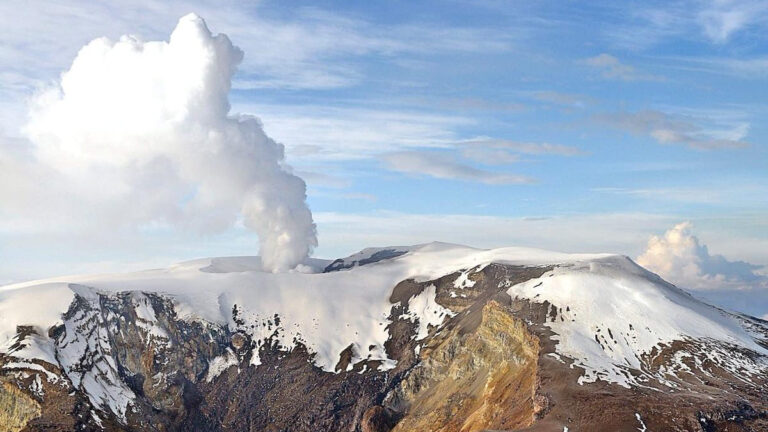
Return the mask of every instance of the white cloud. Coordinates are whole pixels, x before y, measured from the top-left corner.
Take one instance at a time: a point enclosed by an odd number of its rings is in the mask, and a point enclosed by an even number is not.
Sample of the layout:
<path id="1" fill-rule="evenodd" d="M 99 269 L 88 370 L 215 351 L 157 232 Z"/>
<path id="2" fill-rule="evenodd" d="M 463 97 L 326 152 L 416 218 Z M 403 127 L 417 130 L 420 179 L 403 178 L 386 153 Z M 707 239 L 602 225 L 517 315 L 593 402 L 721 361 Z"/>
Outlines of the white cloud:
<path id="1" fill-rule="evenodd" d="M 255 117 L 229 113 L 228 95 L 232 76 L 244 54 L 224 35 L 213 36 L 200 17 L 189 15 L 183 17 L 167 42 L 144 42 L 127 35 L 116 42 L 105 38 L 93 40 L 80 51 L 69 70 L 62 74 L 61 83 L 35 96 L 25 131 L 30 141 L 27 147 L 3 145 L 0 149 L 0 197 L 5 228 L 21 221 L 29 229 L 43 229 L 50 222 L 62 230 L 72 229 L 113 236 L 114 231 L 148 229 L 159 226 L 194 228 L 202 232 L 218 232 L 240 221 L 258 233 L 264 266 L 274 271 L 292 268 L 308 255 L 317 242 L 312 216 L 305 202 L 305 184 L 284 165 L 283 147 L 268 137 Z"/>
<path id="2" fill-rule="evenodd" d="M 696 19 L 706 35 L 714 42 L 719 43 L 726 43 L 732 35 L 748 27 L 753 24 L 758 23 L 764 20 L 768 11 L 768 5 L 765 1 L 757 0 L 716 0 L 712 1 L 703 2 L 706 6 L 697 13 Z"/>
<path id="3" fill-rule="evenodd" d="M 498 139 L 487 137 L 478 137 L 473 139 L 459 142 L 465 149 L 480 148 L 509 151 L 519 153 L 533 155 L 545 155 L 574 156 L 583 154 L 583 151 L 576 147 L 559 144 L 545 143 L 525 142 L 502 139 Z"/>
<path id="4" fill-rule="evenodd" d="M 763 180 L 756 178 L 749 178 L 736 180 L 732 178 L 727 180 L 710 179 L 709 181 L 696 181 L 694 186 L 680 185 L 633 187 L 601 187 L 590 189 L 594 192 L 629 197 L 635 199 L 647 200 L 651 203 L 666 202 L 693 204 L 702 204 L 710 206 L 719 206 L 733 211 L 754 208 L 762 204 L 762 200 L 768 193 L 768 184 Z M 683 169 L 679 165 L 672 168 Z"/>
<path id="5" fill-rule="evenodd" d="M 524 176 L 486 170 L 475 167 L 458 161 L 452 156 L 448 154 L 425 151 L 405 151 L 385 154 L 379 157 L 386 165 L 388 169 L 399 172 L 417 175 L 425 175 L 442 179 L 453 179 L 479 182 L 489 184 L 524 184 L 534 182 L 531 178 Z"/>
<path id="6" fill-rule="evenodd" d="M 317 171 L 299 170 L 295 170 L 294 174 L 300 177 L 311 186 L 325 188 L 341 189 L 350 187 L 350 182 L 348 179 L 324 172 L 322 167 L 314 167 Z"/>
<path id="7" fill-rule="evenodd" d="M 278 141 L 285 143 L 291 160 L 308 163 L 369 159 L 386 152 L 424 148 L 449 148 L 458 140 L 456 130 L 460 127 L 473 123 L 466 117 L 393 110 L 371 107 L 326 107 L 310 105 L 261 105 L 239 104 L 237 110 L 258 113 L 264 124 L 265 130 Z"/>
<path id="8" fill-rule="evenodd" d="M 430 97 L 416 96 L 414 97 L 404 98 L 405 101 L 422 107 L 433 108 L 437 105 L 442 109 L 461 111 L 465 112 L 470 111 L 514 112 L 524 111 L 527 108 L 525 104 L 513 101 L 499 101 L 475 97 L 452 98 Z"/>
<path id="9" fill-rule="evenodd" d="M 768 75 L 768 57 L 759 56 L 747 57 L 746 56 L 738 57 L 670 57 L 670 60 L 680 62 L 676 67 L 685 71 L 699 71 L 735 77 L 743 79 L 761 79 Z"/>
<path id="10" fill-rule="evenodd" d="M 567 108 L 584 108 L 594 102 L 594 100 L 586 95 L 560 92 L 554 91 L 538 91 L 533 94 L 533 98 L 541 102 L 549 104 L 561 106 Z"/>
<path id="11" fill-rule="evenodd" d="M 666 231 L 663 236 L 652 236 L 648 242 L 647 248 L 637 259 L 638 263 L 669 281 L 681 287 L 695 292 L 706 299 L 724 307 L 760 316 L 768 314 L 768 277 L 760 271 L 765 268 L 742 261 L 731 261 L 720 255 L 712 255 L 706 245 L 702 244 L 698 238 L 692 234 L 692 223 L 683 222 Z"/>
<path id="12" fill-rule="evenodd" d="M 368 79 L 367 67 L 371 58 L 391 62 L 455 53 L 501 52 L 509 50 L 515 39 L 513 32 L 466 26 L 447 26 L 415 20 L 393 24 L 370 21 L 358 15 L 336 11 L 332 13 L 312 7 L 291 8 L 289 14 L 269 2 L 245 2 L 225 0 L 213 4 L 196 0 L 184 0 L 169 2 L 136 2 L 117 0 L 106 3 L 94 3 L 86 0 L 21 2 L 13 0 L 0 3 L 0 26 L 5 30 L 0 45 L 0 133 L 17 136 L 17 129 L 24 119 L 26 99 L 40 86 L 47 86 L 69 63 L 79 48 L 96 36 L 118 37 L 123 34 L 138 34 L 149 40 L 161 39 L 180 16 L 192 12 L 205 16 L 218 32 L 227 34 L 251 55 L 245 57 L 233 79 L 235 89 L 278 89 L 282 90 L 329 89 L 358 85 Z"/>
<path id="13" fill-rule="evenodd" d="M 750 77 L 765 77 L 768 73 L 768 57 L 757 57 L 755 58 L 737 58 L 706 60 L 708 59 L 700 60 L 703 62 L 713 64 L 720 67 L 728 72 L 732 73 L 739 76 Z"/>
<path id="14" fill-rule="evenodd" d="M 688 33 L 695 31 L 698 38 L 698 32 L 694 27 L 690 13 L 692 6 L 677 2 L 666 2 L 663 7 L 647 7 L 647 3 L 638 3 L 634 5 L 625 5 L 617 6 L 622 13 L 620 16 L 629 16 L 629 21 L 618 19 L 615 23 L 606 22 L 606 41 L 625 49 L 635 50 L 648 48 L 668 40 L 680 37 Z"/>
<path id="15" fill-rule="evenodd" d="M 764 32 L 768 4 L 762 0 L 684 0 L 672 2 L 663 2 L 660 6 L 647 2 L 641 2 L 629 7 L 622 5 L 620 9 L 623 15 L 629 14 L 629 21 L 619 19 L 615 24 L 607 26 L 607 38 L 613 43 L 624 48 L 635 49 L 644 49 L 673 40 L 681 40 L 687 43 L 697 43 L 706 42 L 719 45 L 727 44 L 738 34 L 752 29 Z"/>
<path id="16" fill-rule="evenodd" d="M 687 145 L 688 147 L 705 150 L 729 148 L 741 148 L 750 145 L 744 140 L 748 133 L 750 124 L 746 122 L 727 122 L 723 125 L 720 119 L 707 116 L 681 115 L 676 115 L 654 110 L 645 110 L 636 112 L 624 112 L 599 115 L 597 119 L 611 126 L 639 135 L 646 135 L 663 144 L 671 143 Z"/>
<path id="17" fill-rule="evenodd" d="M 379 199 L 375 194 L 361 193 L 346 193 L 341 195 L 341 198 L 355 200 L 362 200 L 370 202 L 375 202 Z"/>
<path id="18" fill-rule="evenodd" d="M 510 152 L 504 149 L 494 148 L 490 148 L 482 146 L 470 146 L 463 149 L 461 153 L 465 158 L 487 165 L 506 165 L 518 162 L 521 160 L 521 156 L 518 154 Z"/>
<path id="19" fill-rule="evenodd" d="M 617 79 L 625 81 L 635 81 L 658 80 L 662 78 L 653 75 L 640 72 L 634 67 L 623 63 L 617 58 L 606 53 L 603 53 L 596 56 L 583 60 L 586 64 L 599 70 L 603 78 L 610 79 Z"/>
<path id="20" fill-rule="evenodd" d="M 389 211 L 379 211 L 362 214 L 319 212 L 314 214 L 322 244 L 318 251 L 321 256 L 332 257 L 345 255 L 368 246 L 383 246 L 397 244 L 412 244 L 436 241 L 450 242 L 485 248 L 509 246 L 523 246 L 568 252 L 608 252 L 635 255 L 641 252 L 643 244 L 651 233 L 663 229 L 675 220 L 674 216 L 643 213 L 580 214 L 534 217 L 513 217 L 464 214 L 412 214 Z"/>
<path id="21" fill-rule="evenodd" d="M 543 143 L 524 142 L 501 139 L 497 139 L 486 137 L 479 137 L 457 143 L 457 148 L 465 158 L 478 162 L 485 165 L 507 165 L 522 161 L 521 155 L 546 155 L 571 156 L 583 154 L 581 150 L 575 147 L 557 144 Z"/>
<path id="22" fill-rule="evenodd" d="M 523 142 L 485 137 L 480 137 L 469 140 L 455 141 L 446 141 L 432 149 L 419 149 L 385 153 L 377 157 L 389 170 L 416 175 L 424 175 L 444 179 L 454 179 L 492 184 L 528 184 L 536 181 L 531 177 L 477 167 L 472 162 L 487 166 L 501 166 L 513 164 L 521 161 L 521 154 L 532 155 L 552 155 L 569 156 L 581 154 L 580 150 L 574 147 L 556 144 Z"/>
<path id="23" fill-rule="evenodd" d="M 490 165 L 508 164 L 518 161 L 520 154 L 570 156 L 584 154 L 579 148 L 560 144 L 515 141 L 482 136 L 469 139 L 460 139 L 458 129 L 474 124 L 472 120 L 467 117 L 361 107 L 324 107 L 308 105 L 297 106 L 255 105 L 240 104 L 236 107 L 243 112 L 257 112 L 264 121 L 267 132 L 286 145 L 288 154 L 299 163 L 313 163 L 377 158 L 386 153 L 430 149 L 452 151 L 474 161 Z"/>
<path id="24" fill-rule="evenodd" d="M 473 162 L 483 165 L 508 165 L 521 160 L 521 155 L 558 156 L 571 156 L 583 154 L 579 148 L 558 144 L 515 141 L 481 136 L 463 140 L 459 138 L 457 130 L 473 123 L 467 118 L 459 116 L 419 113 L 362 107 L 355 108 L 341 107 L 254 105 L 237 105 L 240 110 L 259 113 L 269 134 L 286 144 L 288 153 L 307 175 L 310 184 L 321 186 L 328 183 L 314 174 L 319 168 L 334 162 L 338 170 L 340 161 L 383 160 L 385 168 L 393 171 L 449 179 L 457 179 L 493 184 L 516 184 L 533 182 L 528 177 L 475 167 Z M 314 164 L 312 169 L 303 165 Z"/>
<path id="25" fill-rule="evenodd" d="M 250 53 L 259 53 L 244 60 L 241 73 L 235 78 L 235 88 L 262 88 L 323 89 L 347 86 L 358 82 L 363 76 L 361 67 L 355 61 L 370 54 L 393 59 L 396 55 L 431 54 L 450 52 L 498 52 L 508 50 L 513 42 L 511 33 L 479 28 L 456 26 L 448 28 L 421 22 L 387 25 L 340 13 L 331 13 L 310 7 L 291 8 L 290 14 L 272 13 L 270 4 L 223 0 L 214 4 L 196 0 L 185 0 L 170 2 L 135 2 L 118 0 L 107 3 L 95 3 L 83 0 L 72 0 L 65 3 L 53 0 L 41 0 L 33 2 L 0 1 L 0 24 L 5 31 L 0 46 L 0 62 L 6 69 L 0 77 L 4 87 L 22 77 L 31 81 L 52 79 L 76 53 L 76 49 L 91 39 L 94 34 L 115 37 L 130 31 L 154 38 L 161 37 L 167 28 L 180 16 L 193 11 L 216 23 L 216 29 L 229 35 Z"/>

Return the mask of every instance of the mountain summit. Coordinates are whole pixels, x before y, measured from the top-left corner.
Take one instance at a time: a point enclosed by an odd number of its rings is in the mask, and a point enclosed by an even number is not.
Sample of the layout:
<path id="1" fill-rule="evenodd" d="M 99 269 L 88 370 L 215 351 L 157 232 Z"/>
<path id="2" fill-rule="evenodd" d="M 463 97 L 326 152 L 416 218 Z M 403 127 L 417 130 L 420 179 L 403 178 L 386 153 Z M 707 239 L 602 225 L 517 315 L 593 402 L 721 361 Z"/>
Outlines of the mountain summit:
<path id="1" fill-rule="evenodd" d="M 6 430 L 227 431 L 447 431 L 526 430 L 533 431 L 768 430 L 768 322 L 706 305 L 623 256 L 557 253 L 525 248 L 478 249 L 441 243 L 414 246 L 370 248 L 337 261 L 310 259 L 290 273 L 262 272 L 259 257 L 212 258 L 187 262 L 162 269 L 133 273 L 58 278 L 0 287 L 0 422 Z"/>

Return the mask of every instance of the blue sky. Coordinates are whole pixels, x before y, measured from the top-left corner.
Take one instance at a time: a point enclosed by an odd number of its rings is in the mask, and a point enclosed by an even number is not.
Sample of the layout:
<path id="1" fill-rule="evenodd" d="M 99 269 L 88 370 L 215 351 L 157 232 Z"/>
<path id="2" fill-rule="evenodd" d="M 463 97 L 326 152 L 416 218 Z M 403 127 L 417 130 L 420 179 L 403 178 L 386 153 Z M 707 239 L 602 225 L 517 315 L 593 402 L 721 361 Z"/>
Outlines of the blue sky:
<path id="1" fill-rule="evenodd" d="M 376 39 L 343 53 L 323 53 L 318 60 L 333 79 L 287 84 L 298 88 L 258 88 L 233 92 L 235 108 L 260 113 L 267 131 L 287 144 L 292 164 L 304 172 L 314 193 L 309 197 L 314 211 L 364 212 L 381 209 L 420 213 L 459 213 L 518 217 L 591 212 L 645 212 L 678 214 L 685 218 L 739 215 L 765 211 L 767 153 L 764 145 L 763 107 L 765 74 L 758 65 L 766 54 L 758 19 L 732 27 L 725 11 L 708 11 L 705 3 L 674 6 L 611 2 L 607 4 L 543 3 L 535 6 L 510 3 L 491 3 L 481 7 L 453 2 L 410 7 L 405 3 L 370 9 L 306 9 L 304 19 L 350 19 L 359 33 Z M 492 150 L 482 142 L 505 142 L 568 147 L 567 153 L 533 148 L 530 152 Z M 393 171 L 387 152 L 407 152 L 409 164 Z M 302 14 L 269 8 L 265 16 L 296 21 Z M 420 173 L 427 159 L 444 168 L 439 174 Z M 310 123 L 308 131 L 293 130 L 290 116 Z M 268 81 L 272 78 L 257 73 L 249 79 Z M 474 146 L 476 158 L 464 155 Z M 334 124 L 346 133 L 333 133 Z M 361 138 L 370 142 L 358 149 Z M 322 135 L 332 132 L 335 142 Z M 467 166 L 477 171 L 468 177 Z"/>
<path id="2" fill-rule="evenodd" d="M 204 17 L 213 33 L 224 33 L 246 53 L 230 93 L 232 111 L 257 115 L 269 135 L 286 146 L 287 161 L 308 184 L 308 201 L 319 229 L 319 256 L 345 255 L 365 246 L 444 240 L 484 247 L 516 244 L 569 251 L 605 251 L 640 256 L 649 238 L 687 220 L 712 253 L 762 266 L 768 263 L 768 126 L 766 122 L 768 87 L 768 1 L 622 2 L 460 2 L 225 2 L 221 5 L 192 2 L 38 2 L 9 1 L 0 5 L 0 17 L 6 34 L 0 45 L 0 128 L 4 146 L 24 145 L 19 126 L 24 125 L 29 97 L 66 71 L 80 48 L 94 38 L 135 34 L 145 40 L 166 40 L 180 16 L 192 11 Z M 7 207 L 0 228 L 0 283 L 64 273 L 109 271 L 159 265 L 200 256 L 254 254 L 258 246 L 253 234 L 239 226 L 203 235 L 178 229 L 158 232 L 145 226 L 124 236 L 92 237 L 68 229 L 32 230 Z"/>

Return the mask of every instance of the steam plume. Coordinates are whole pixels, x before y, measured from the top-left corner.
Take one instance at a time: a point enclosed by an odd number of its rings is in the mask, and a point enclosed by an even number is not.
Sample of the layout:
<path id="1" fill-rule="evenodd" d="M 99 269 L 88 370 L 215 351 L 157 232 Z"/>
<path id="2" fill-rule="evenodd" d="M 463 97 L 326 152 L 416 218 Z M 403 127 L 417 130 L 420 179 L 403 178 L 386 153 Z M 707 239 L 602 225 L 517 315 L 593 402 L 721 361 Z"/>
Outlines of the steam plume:
<path id="1" fill-rule="evenodd" d="M 315 226 L 306 201 L 306 184 L 284 164 L 284 148 L 266 135 L 258 118 L 231 113 L 228 98 L 232 77 L 244 53 L 232 44 L 226 35 L 212 35 L 201 17 L 191 14 L 180 19 L 168 42 L 144 42 L 133 36 L 123 36 L 118 42 L 103 38 L 94 40 L 80 50 L 70 69 L 62 74 L 60 85 L 40 94 L 34 99 L 25 131 L 32 144 L 31 154 L 37 170 L 43 169 L 67 184 L 66 189 L 74 201 L 93 202 L 121 209 L 109 213 L 116 223 L 145 224 L 157 223 L 191 227 L 201 231 L 217 231 L 232 226 L 239 218 L 259 235 L 263 267 L 271 272 L 292 269 L 309 255 L 317 243 Z"/>

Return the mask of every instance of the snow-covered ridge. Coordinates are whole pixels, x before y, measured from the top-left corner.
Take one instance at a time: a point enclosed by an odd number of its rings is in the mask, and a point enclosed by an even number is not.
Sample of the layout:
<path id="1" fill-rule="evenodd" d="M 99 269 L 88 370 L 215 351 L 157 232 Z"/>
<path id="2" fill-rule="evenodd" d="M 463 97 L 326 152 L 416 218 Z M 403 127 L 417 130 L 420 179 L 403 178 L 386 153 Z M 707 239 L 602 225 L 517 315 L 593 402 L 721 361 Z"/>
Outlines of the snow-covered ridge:
<path id="1" fill-rule="evenodd" d="M 383 368 L 392 367 L 383 345 L 389 337 L 387 326 L 392 305 L 389 300 L 393 288 L 398 282 L 411 278 L 425 282 L 462 270 L 456 286 L 466 285 L 466 270 L 493 263 L 534 266 L 557 265 L 555 269 L 541 278 L 509 287 L 509 295 L 539 302 L 546 300 L 563 311 L 560 319 L 548 324 L 558 335 L 558 353 L 572 359 L 586 369 L 584 381 L 600 378 L 626 385 L 635 383 L 625 372 L 625 368 L 639 366 L 639 358 L 657 345 L 687 338 L 709 338 L 768 355 L 732 317 L 721 311 L 698 301 L 639 267 L 626 257 L 603 254 L 565 254 L 526 248 L 505 248 L 485 250 L 441 243 L 433 243 L 410 247 L 372 248 L 342 261 L 353 266 L 322 272 L 330 261 L 310 260 L 297 271 L 279 273 L 261 272 L 258 259 L 246 257 L 205 259 L 184 263 L 167 268 L 124 274 L 66 277 L 0 287 L 0 352 L 6 352 L 16 334 L 16 325 L 36 325 L 39 335 L 46 335 L 49 327 L 60 323 L 75 294 L 112 293 L 127 291 L 155 292 L 172 298 L 177 312 L 182 319 L 203 321 L 239 328 L 232 315 L 234 305 L 255 341 L 271 337 L 283 349 L 290 350 L 300 340 L 314 356 L 315 365 L 332 372 L 342 351 L 353 345 L 354 361 L 381 360 Z M 431 305 L 428 293 L 424 299 L 414 297 L 408 318 L 421 323 L 437 324 L 433 315 L 440 305 Z M 51 352 L 51 346 L 30 346 L 12 354 L 21 358 L 37 358 Z M 362 265 L 358 263 L 384 250 L 404 253 L 391 254 Z M 279 330 L 272 319 L 279 315 L 281 324 Z M 45 345 L 46 336 L 39 336 L 36 343 Z M 440 321 L 451 312 L 440 310 Z M 251 363 L 259 364 L 257 352 Z"/>
<path id="2" fill-rule="evenodd" d="M 713 342 L 701 356 L 700 361 L 705 357 L 737 374 L 746 375 L 761 373 L 768 368 L 765 357 L 761 362 L 742 361 L 738 356 L 725 353 L 729 347 L 739 347 L 764 355 L 768 354 L 768 350 L 759 345 L 735 316 L 702 302 L 644 269 L 628 258 L 619 255 L 558 266 L 538 278 L 509 287 L 507 292 L 513 297 L 550 302 L 558 311 L 557 316 L 546 323 L 556 334 L 558 354 L 575 360 L 574 364 L 586 370 L 579 382 L 593 382 L 599 379 L 625 386 L 640 385 L 654 379 L 674 387 L 662 374 L 649 374 L 648 362 L 643 357 L 662 345 L 667 345 L 675 341 L 696 341 Z M 679 361 L 671 367 L 688 367 Z"/>

